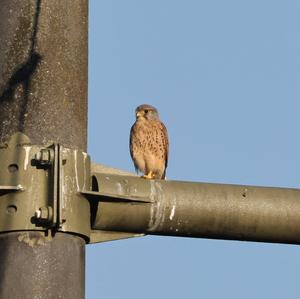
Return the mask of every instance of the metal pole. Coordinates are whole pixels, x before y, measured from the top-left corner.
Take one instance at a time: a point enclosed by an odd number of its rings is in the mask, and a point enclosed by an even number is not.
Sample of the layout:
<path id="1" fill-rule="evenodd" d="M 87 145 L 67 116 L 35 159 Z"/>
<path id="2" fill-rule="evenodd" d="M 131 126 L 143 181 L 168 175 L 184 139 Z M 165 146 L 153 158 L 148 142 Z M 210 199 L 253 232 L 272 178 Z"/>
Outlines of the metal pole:
<path id="1" fill-rule="evenodd" d="M 33 144 L 47 145 L 56 142 L 68 147 L 86 151 L 87 137 L 87 36 L 88 0 L 53 0 L 49 1 L 39 0 L 2 0 L 0 10 L 0 144 L 6 143 L 15 132 L 22 132 L 28 136 Z M 84 298 L 84 283 L 85 241 L 80 237 L 65 233 L 50 233 L 21 231 L 0 234 L 0 298 L 69 298 L 80 299 Z"/>
<path id="2" fill-rule="evenodd" d="M 106 231 L 189 237 L 202 237 L 206 238 L 269 242 L 281 243 L 300 244 L 300 189 L 294 189 L 215 184 L 167 181 L 150 181 L 137 178 L 95 173 L 93 178 L 97 178 L 97 184 L 102 187 L 103 194 L 96 208 L 93 225 L 93 229 Z M 96 197 L 90 199 L 95 201 Z"/>

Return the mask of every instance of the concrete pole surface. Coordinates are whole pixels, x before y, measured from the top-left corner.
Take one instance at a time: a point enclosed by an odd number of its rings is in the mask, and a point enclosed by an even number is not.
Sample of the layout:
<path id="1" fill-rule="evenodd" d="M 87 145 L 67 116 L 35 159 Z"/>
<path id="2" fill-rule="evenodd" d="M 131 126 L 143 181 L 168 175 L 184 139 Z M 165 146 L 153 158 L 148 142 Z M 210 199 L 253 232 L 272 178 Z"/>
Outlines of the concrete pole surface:
<path id="1" fill-rule="evenodd" d="M 0 13 L 0 144 L 6 143 L 15 132 L 22 132 L 28 136 L 33 144 L 47 145 L 56 142 L 68 147 L 86 151 L 87 137 L 87 50 L 88 0 L 1 0 Z M 63 298 L 84 299 L 84 283 L 85 243 L 83 239 L 71 234 L 52 232 L 47 235 L 43 232 L 20 231 L 0 234 L 0 298 L 10 299 L 21 298 L 25 299 L 40 298 Z"/>
<path id="2" fill-rule="evenodd" d="M 1 0 L 0 11 L 0 121 L 1 125 L 0 144 L 8 140 L 11 135 L 18 131 L 28 135 L 33 144 L 47 144 L 51 142 L 57 142 L 71 148 L 75 147 L 85 151 L 87 139 L 87 27 L 87 0 L 53 0 L 49 1 L 41 0 Z"/>

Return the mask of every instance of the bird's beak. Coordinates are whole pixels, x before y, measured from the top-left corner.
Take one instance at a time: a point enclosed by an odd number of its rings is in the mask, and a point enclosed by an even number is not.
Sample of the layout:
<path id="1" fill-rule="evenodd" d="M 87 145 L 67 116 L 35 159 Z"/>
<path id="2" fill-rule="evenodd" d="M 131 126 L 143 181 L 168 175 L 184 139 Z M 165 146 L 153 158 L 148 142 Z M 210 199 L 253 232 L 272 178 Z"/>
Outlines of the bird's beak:
<path id="1" fill-rule="evenodd" d="M 143 112 L 145 111 L 138 111 L 136 114 L 136 118 L 143 117 L 145 113 Z"/>

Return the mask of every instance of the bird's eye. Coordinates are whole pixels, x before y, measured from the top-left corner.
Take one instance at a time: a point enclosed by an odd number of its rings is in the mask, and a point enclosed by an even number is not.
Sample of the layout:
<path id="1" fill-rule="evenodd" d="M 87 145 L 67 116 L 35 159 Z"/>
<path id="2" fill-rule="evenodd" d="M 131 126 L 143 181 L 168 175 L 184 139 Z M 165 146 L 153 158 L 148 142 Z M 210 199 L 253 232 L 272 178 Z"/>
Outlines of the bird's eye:
<path id="1" fill-rule="evenodd" d="M 147 108 L 146 110 L 143 111 L 147 114 L 148 112 Z"/>

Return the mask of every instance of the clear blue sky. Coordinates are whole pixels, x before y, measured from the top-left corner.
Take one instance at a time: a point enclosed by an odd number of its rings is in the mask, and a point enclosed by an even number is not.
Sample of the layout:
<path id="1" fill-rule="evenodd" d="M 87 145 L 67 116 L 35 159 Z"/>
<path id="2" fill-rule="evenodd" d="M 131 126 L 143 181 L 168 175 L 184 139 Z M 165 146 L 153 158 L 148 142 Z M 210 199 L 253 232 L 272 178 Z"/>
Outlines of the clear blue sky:
<path id="1" fill-rule="evenodd" d="M 89 151 L 94 161 L 129 171 L 134 171 L 128 149 L 128 137 L 130 128 L 134 120 L 134 109 L 139 104 L 148 103 L 157 107 L 168 129 L 171 143 L 169 166 L 167 174 L 168 179 L 270 186 L 300 187 L 300 149 L 299 128 L 300 92 L 300 1 L 254 0 L 250 1 L 216 0 L 211 1 L 191 0 L 90 0 L 89 65 Z M 285 298 L 299 298 L 300 246 L 184 238 L 148 237 L 91 245 L 87 246 L 87 258 L 86 289 L 87 299 L 154 299 L 200 299 L 226 298 L 230 299 Z"/>

